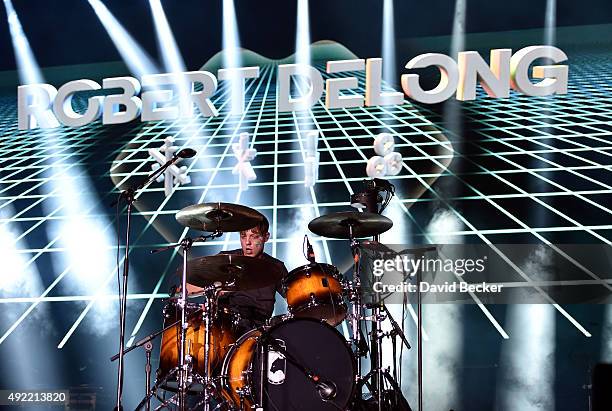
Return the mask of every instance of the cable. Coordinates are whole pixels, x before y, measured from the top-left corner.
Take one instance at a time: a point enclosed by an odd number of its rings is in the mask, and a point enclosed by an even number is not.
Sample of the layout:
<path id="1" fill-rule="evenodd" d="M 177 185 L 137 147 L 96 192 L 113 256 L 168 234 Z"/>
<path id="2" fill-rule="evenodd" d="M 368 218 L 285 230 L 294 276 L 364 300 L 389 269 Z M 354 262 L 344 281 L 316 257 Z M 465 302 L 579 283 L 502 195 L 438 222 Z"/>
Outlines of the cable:
<path id="1" fill-rule="evenodd" d="M 121 281 L 119 264 L 120 246 L 120 232 L 119 209 L 119 205 L 120 201 L 117 201 L 116 207 L 116 213 L 115 217 L 116 221 L 117 245 L 116 261 L 117 273 L 117 278 L 118 292 L 121 296 Z M 121 301 L 119 301 L 119 314 L 121 319 L 122 309 Z"/>

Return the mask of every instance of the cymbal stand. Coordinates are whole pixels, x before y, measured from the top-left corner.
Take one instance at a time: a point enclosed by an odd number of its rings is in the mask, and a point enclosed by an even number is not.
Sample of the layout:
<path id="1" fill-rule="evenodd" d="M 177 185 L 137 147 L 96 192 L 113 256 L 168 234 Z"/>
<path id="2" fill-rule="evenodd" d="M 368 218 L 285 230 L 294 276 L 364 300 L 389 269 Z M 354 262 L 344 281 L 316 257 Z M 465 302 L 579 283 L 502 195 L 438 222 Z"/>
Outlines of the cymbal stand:
<path id="1" fill-rule="evenodd" d="M 359 241 L 352 237 L 352 226 L 349 226 L 351 234 L 350 245 L 353 256 L 353 279 L 348 283 L 349 295 L 349 300 L 351 303 L 351 317 L 352 339 L 355 348 L 357 360 L 357 374 L 356 379 L 358 382 L 361 378 L 362 357 L 364 353 L 361 329 L 362 311 L 361 289 L 360 270 L 360 260 L 361 256 L 359 246 Z"/>
<path id="2" fill-rule="evenodd" d="M 376 367 L 372 366 L 369 372 L 359 381 L 357 392 L 361 392 L 363 385 L 367 385 L 372 395 L 376 400 L 378 410 L 395 410 L 410 411 L 410 407 L 401 392 L 401 388 L 397 381 L 397 352 L 395 344 L 397 335 L 409 350 L 411 348 L 401 328 L 391 315 L 383 301 L 380 301 L 372 304 L 367 304 L 367 307 L 372 309 L 373 315 L 365 319 L 373 321 L 373 325 L 372 329 L 377 331 L 373 338 L 378 358 Z M 382 342 L 383 338 L 391 338 L 393 346 L 393 375 L 390 374 L 389 368 L 383 369 L 382 364 Z M 388 318 L 394 328 L 388 332 L 383 332 L 381 326 L 382 322 Z M 392 389 L 390 393 L 385 390 L 385 380 Z M 374 383 L 367 384 L 371 377 Z"/>
<path id="3" fill-rule="evenodd" d="M 151 388 L 150 389 L 151 366 L 151 354 L 153 347 L 152 341 L 148 341 L 144 346 L 146 354 L 145 378 L 145 388 L 146 396 L 149 398 L 146 404 L 146 411 L 150 411 L 150 396 L 149 396 Z"/>
<path id="4" fill-rule="evenodd" d="M 211 344 L 211 336 L 212 316 L 215 302 L 214 293 L 216 289 L 215 285 L 207 288 L 205 298 L 205 302 L 206 312 L 204 317 L 205 327 L 204 361 L 204 390 L 203 395 L 204 407 L 204 411 L 210 411 L 210 401 L 213 395 L 211 388 L 211 382 L 212 378 L 210 374 L 210 357 L 209 353 Z"/>
<path id="5" fill-rule="evenodd" d="M 187 361 L 186 348 L 186 336 L 188 325 L 186 313 L 185 309 L 187 304 L 187 270 L 188 254 L 194 242 L 199 241 L 203 242 L 220 236 L 224 233 L 218 230 L 213 233 L 198 237 L 194 239 L 187 237 L 178 243 L 170 245 L 166 247 L 151 251 L 153 253 L 162 251 L 180 246 L 183 251 L 183 265 L 180 297 L 176 302 L 181 311 L 181 325 L 179 351 L 178 378 L 178 405 L 179 411 L 185 411 L 186 407 L 186 397 L 188 388 L 190 361 Z M 210 329 L 211 325 L 212 305 L 213 298 L 210 298 L 210 293 L 217 288 L 211 285 L 207 290 L 205 301 L 205 311 L 204 315 L 206 338 L 204 350 L 204 397 L 206 401 L 204 405 L 204 410 L 209 411 L 210 385 L 209 365 Z"/>

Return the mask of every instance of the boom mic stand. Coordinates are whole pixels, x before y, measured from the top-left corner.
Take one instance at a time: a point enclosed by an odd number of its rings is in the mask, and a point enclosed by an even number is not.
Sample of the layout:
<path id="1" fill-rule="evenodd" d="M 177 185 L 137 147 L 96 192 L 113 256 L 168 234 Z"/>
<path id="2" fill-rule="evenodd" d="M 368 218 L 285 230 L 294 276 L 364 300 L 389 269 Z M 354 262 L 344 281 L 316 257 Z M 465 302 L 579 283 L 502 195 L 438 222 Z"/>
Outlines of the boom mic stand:
<path id="1" fill-rule="evenodd" d="M 186 148 L 181 150 L 167 162 L 152 173 L 143 181 L 135 187 L 133 186 L 121 192 L 116 200 L 109 206 L 114 207 L 123 199 L 127 202 L 127 219 L 126 234 L 125 255 L 123 263 L 123 277 L 122 286 L 119 291 L 120 311 L 120 347 L 119 352 L 117 393 L 115 411 L 122 411 L 123 409 L 121 401 L 123 389 L 125 342 L 125 324 L 129 267 L 130 235 L 132 210 L 136 195 L 138 191 L 146 187 L 154 181 L 168 168 L 180 159 L 193 157 L 197 152 L 192 149 Z"/>

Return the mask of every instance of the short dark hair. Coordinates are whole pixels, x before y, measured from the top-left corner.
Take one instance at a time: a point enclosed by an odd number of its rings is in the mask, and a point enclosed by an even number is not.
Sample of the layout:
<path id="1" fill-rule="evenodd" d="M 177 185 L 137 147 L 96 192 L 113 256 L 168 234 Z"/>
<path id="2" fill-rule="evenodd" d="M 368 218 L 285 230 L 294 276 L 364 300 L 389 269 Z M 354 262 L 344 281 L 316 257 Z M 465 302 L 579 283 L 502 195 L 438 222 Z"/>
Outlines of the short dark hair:
<path id="1" fill-rule="evenodd" d="M 268 219 L 264 216 L 262 214 L 262 219 L 254 226 L 250 229 L 261 235 L 265 235 L 269 230 L 269 223 Z M 247 231 L 249 230 L 245 230 L 243 231 Z"/>

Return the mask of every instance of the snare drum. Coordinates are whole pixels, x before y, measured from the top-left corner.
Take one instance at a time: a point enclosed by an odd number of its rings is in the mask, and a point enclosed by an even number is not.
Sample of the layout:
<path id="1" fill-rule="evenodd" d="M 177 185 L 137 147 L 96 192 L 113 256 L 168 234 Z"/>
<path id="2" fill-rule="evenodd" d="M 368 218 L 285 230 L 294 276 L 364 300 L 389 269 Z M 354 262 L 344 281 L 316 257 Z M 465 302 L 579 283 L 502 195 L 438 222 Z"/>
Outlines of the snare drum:
<path id="1" fill-rule="evenodd" d="M 262 334 L 267 341 L 274 340 L 276 347 L 280 346 L 293 361 L 316 376 L 321 381 L 335 388 L 333 398 L 324 399 L 311 379 L 307 378 L 304 372 L 293 363 L 277 348 L 269 347 L 267 366 L 264 372 L 265 391 L 264 410 L 284 410 L 333 411 L 346 409 L 354 393 L 356 369 L 355 359 L 347 342 L 337 330 L 331 326 L 315 319 L 301 318 L 291 318 L 272 326 L 251 330 L 240 338 L 230 349 L 224 361 L 221 373 L 223 395 L 240 410 L 250 410 L 257 400 L 260 389 L 260 369 L 259 350 Z"/>
<path id="2" fill-rule="evenodd" d="M 192 357 L 192 368 L 196 378 L 191 378 L 189 391 L 193 393 L 203 391 L 203 387 L 198 381 L 198 377 L 204 376 L 204 349 L 206 341 L 206 334 L 203 313 L 199 308 L 198 304 L 189 303 L 186 307 L 186 315 L 189 319 L 186 334 L 186 353 Z M 229 348 L 235 341 L 233 329 L 235 320 L 231 312 L 221 308 L 211 323 L 211 329 L 209 353 L 210 365 L 209 369 L 210 375 L 218 371 Z M 180 323 L 162 333 L 159 368 L 157 372 L 158 380 L 167 379 L 161 388 L 171 391 L 176 391 L 178 386 L 176 373 L 169 373 L 179 365 L 180 340 Z M 181 312 L 176 303 L 173 302 L 164 307 L 164 327 L 168 326 L 181 318 Z"/>
<path id="3" fill-rule="evenodd" d="M 333 326 L 340 324 L 346 318 L 347 307 L 343 299 L 343 289 L 341 284 L 342 278 L 335 266 L 323 263 L 313 263 L 296 268 L 291 271 L 284 281 L 289 313 L 296 317 L 305 317 L 323 320 Z"/>

